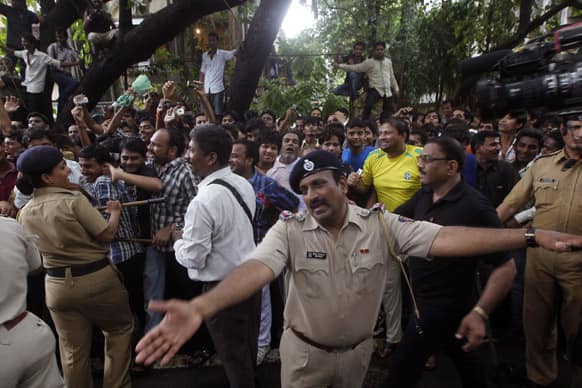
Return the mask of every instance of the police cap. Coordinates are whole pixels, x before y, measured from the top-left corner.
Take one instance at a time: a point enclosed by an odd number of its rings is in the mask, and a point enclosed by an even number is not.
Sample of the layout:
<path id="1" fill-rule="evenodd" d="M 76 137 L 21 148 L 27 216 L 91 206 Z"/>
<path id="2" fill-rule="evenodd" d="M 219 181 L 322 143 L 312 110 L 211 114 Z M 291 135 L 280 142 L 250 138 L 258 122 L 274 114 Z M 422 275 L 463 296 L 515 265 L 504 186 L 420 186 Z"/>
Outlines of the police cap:
<path id="1" fill-rule="evenodd" d="M 17 167 L 18 171 L 24 174 L 31 174 L 29 175 L 41 174 L 49 172 L 63 160 L 63 155 L 57 148 L 46 145 L 42 145 L 40 146 L 32 147 L 23 152 L 17 159 Z"/>
<path id="2" fill-rule="evenodd" d="M 300 182 L 303 178 L 318 172 L 328 170 L 341 170 L 341 164 L 336 155 L 329 152 L 321 150 L 315 150 L 300 158 L 294 166 L 289 177 L 290 185 L 294 192 L 298 194 L 302 194 L 299 187 Z"/>

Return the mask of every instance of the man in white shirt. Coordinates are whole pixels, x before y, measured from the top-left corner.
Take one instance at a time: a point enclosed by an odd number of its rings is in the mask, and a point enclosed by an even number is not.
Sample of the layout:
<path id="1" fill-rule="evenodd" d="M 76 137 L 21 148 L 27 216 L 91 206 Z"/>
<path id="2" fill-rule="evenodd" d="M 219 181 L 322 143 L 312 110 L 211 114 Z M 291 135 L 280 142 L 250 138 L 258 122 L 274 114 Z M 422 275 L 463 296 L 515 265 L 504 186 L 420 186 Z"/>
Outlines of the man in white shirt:
<path id="1" fill-rule="evenodd" d="M 192 172 L 203 180 L 198 185 L 198 195 L 190 202 L 186 214 L 183 232 L 174 232 L 174 248 L 176 259 L 179 263 L 188 269 L 188 274 L 191 279 L 203 282 L 203 292 L 209 291 L 232 271 L 246 260 L 255 247 L 254 243 L 252 221 L 256 208 L 255 192 L 252 186 L 245 178 L 235 174 L 231 171 L 228 163 L 232 148 L 232 142 L 224 129 L 214 125 L 203 125 L 192 131 L 186 159 L 191 162 Z M 259 325 L 261 294 L 259 292 L 242 302 L 218 314 L 206 322 L 217 352 L 222 361 L 231 387 L 255 387 L 255 366 Z"/>
<path id="2" fill-rule="evenodd" d="M 35 315 L 26 310 L 27 282 L 27 275 L 41 267 L 41 257 L 31 237 L 26 235 L 22 227 L 13 219 L 0 217 L 0 233 L 3 237 L 3 252 L 0 256 L 0 360 L 0 372 L 3 387 L 30 387 L 39 386 L 51 388 L 64 387 L 64 383 L 58 368 L 55 355 L 55 348 L 56 342 L 52 332 L 48 325 Z"/>
<path id="3" fill-rule="evenodd" d="M 218 49 L 218 36 L 215 32 L 208 33 L 208 42 L 209 50 L 203 53 L 199 80 L 204 84 L 204 89 L 216 115 L 221 115 L 224 110 L 224 76 L 225 62 L 233 59 L 237 50 L 226 50 Z"/>

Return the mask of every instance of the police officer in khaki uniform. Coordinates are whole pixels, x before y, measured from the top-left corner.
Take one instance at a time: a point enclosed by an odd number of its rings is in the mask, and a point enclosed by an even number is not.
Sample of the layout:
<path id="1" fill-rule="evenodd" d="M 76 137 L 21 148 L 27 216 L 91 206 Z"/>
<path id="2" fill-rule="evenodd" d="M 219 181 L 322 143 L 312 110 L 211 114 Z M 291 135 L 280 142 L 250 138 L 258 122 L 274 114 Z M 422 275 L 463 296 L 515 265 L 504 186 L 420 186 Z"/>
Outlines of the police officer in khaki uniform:
<path id="1" fill-rule="evenodd" d="M 530 380 L 540 386 L 548 386 L 558 377 L 556 348 L 557 344 L 557 333 L 554 329 L 558 313 L 565 334 L 569 359 L 572 360 L 573 346 L 582 321 L 582 252 L 553 253 L 542 248 L 538 248 L 532 243 L 527 251 L 527 258 L 524 283 L 524 330 L 527 342 L 527 373 Z M 505 222 L 531 200 L 535 200 L 536 213 L 531 227 L 545 228 L 567 233 L 582 234 L 582 117 L 570 116 L 565 119 L 566 126 L 563 130 L 564 148 L 558 152 L 539 158 L 533 164 L 497 209 L 500 219 Z M 572 365 L 573 369 L 571 387 L 582 387 L 582 367 Z M 559 294 L 561 303 L 556 305 Z"/>
<path id="2" fill-rule="evenodd" d="M 523 230 L 486 229 L 459 227 L 442 227 L 426 222 L 415 222 L 377 209 L 367 210 L 349 204 L 345 195 L 348 187 L 337 157 L 320 149 L 301 158 L 293 169 L 290 179 L 292 190 L 302 194 L 309 210 L 308 214 L 285 215 L 269 232 L 247 261 L 236 269 L 213 290 L 188 302 L 175 300 L 150 303 L 150 309 L 167 313 L 162 323 L 147 334 L 137 346 L 137 361 L 150 364 L 162 356 L 162 363 L 167 363 L 185 341 L 197 331 L 202 322 L 226 307 L 245 299 L 271 281 L 286 267 L 287 301 L 285 308 L 285 329 L 280 347 L 282 387 L 360 387 L 363 382 L 372 352 L 372 334 L 382 297 L 388 265 L 398 265 L 393 259 L 396 253 L 428 257 L 439 256 L 470 256 L 526 246 Z M 582 237 L 538 230 L 537 241 L 548 248 L 567 250 L 573 245 L 582 247 Z M 484 321 L 478 317 L 463 322 L 457 334 L 468 339 L 467 349 L 479 344 L 485 334 Z M 387 223 L 390 244 L 384 236 L 382 223 Z M 496 241 L 495 246 L 484 246 L 482 241 Z"/>
<path id="3" fill-rule="evenodd" d="M 38 236 L 38 246 L 43 258 L 43 264 L 47 274 L 45 282 L 47 306 L 57 329 L 65 384 L 69 387 L 93 387 L 90 364 L 90 353 L 93 325 L 102 330 L 105 337 L 105 361 L 103 387 L 131 387 L 129 369 L 131 358 L 132 319 L 129 307 L 127 293 L 116 271 L 107 258 L 108 250 L 106 243 L 113 240 L 117 230 L 121 208 L 119 202 L 109 202 L 106 210 L 110 215 L 108 223 L 80 192 L 69 190 L 70 184 L 68 178 L 70 171 L 58 150 L 50 146 L 39 146 L 27 150 L 19 157 L 17 168 L 24 175 L 18 183 L 20 191 L 30 193 L 34 187 L 33 199 L 20 211 L 19 220 L 27 232 Z"/>

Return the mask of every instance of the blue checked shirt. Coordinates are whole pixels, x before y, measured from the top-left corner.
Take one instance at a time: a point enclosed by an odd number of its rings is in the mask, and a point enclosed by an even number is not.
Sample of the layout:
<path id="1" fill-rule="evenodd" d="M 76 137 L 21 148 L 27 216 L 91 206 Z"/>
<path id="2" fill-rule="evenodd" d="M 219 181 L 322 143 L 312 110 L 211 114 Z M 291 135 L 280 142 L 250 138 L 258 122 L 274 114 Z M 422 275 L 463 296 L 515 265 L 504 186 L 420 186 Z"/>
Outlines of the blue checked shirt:
<path id="1" fill-rule="evenodd" d="M 272 178 L 262 175 L 255 170 L 254 175 L 249 180 L 256 194 L 256 210 L 253 222 L 255 242 L 257 244 L 262 241 L 268 230 L 277 220 L 279 213 L 284 210 L 296 211 L 299 204 L 299 200 L 296 195 L 292 193 L 280 185 Z"/>
<path id="2" fill-rule="evenodd" d="M 127 261 L 136 255 L 143 252 L 143 246 L 137 242 L 122 241 L 126 239 L 131 239 L 139 237 L 139 230 L 137 218 L 137 208 L 132 206 L 122 207 L 118 230 L 114 240 L 109 244 L 110 248 L 110 259 L 115 264 Z M 98 178 L 92 185 L 92 193 L 94 196 L 96 204 L 100 206 L 105 206 L 108 201 L 119 201 L 122 203 L 131 201 L 123 182 L 112 182 L 110 177 L 103 175 Z M 107 213 L 102 212 L 105 218 L 110 218 Z"/>
<path id="3" fill-rule="evenodd" d="M 197 192 L 195 181 L 190 168 L 183 158 L 177 158 L 161 166 L 153 164 L 163 184 L 163 190 L 152 197 L 155 198 L 166 196 L 166 200 L 161 203 L 152 204 L 150 208 L 151 220 L 151 231 L 153 236 L 161 229 L 170 225 L 175 224 L 178 229 L 182 229 L 184 225 L 184 218 L 187 209 L 190 202 Z M 174 250 L 171 242 L 166 246 L 158 248 L 161 252 L 170 252 Z"/>

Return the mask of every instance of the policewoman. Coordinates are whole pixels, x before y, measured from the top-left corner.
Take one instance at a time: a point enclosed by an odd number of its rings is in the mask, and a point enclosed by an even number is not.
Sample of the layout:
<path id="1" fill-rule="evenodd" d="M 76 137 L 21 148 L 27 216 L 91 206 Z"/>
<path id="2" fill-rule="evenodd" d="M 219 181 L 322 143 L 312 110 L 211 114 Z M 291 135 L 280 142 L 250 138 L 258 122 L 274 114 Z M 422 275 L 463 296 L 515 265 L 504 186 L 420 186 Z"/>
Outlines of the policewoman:
<path id="1" fill-rule="evenodd" d="M 19 220 L 27 232 L 38 236 L 37 244 L 41 253 L 47 276 L 45 282 L 46 302 L 58 333 L 61 360 L 66 387 L 93 387 L 90 364 L 90 354 L 93 326 L 100 328 L 105 338 L 104 387 L 131 387 L 129 371 L 131 357 L 131 344 L 132 322 L 127 293 L 117 272 L 107 258 L 108 251 L 107 243 L 113 240 L 118 227 L 121 207 L 118 201 L 108 202 L 106 211 L 110 216 L 107 222 L 80 191 L 72 191 L 68 178 L 70 172 L 60 151 L 50 146 L 39 146 L 27 150 L 18 158 L 17 167 L 22 176 L 17 183 L 20 190 L 28 193 L 33 192 L 33 199 L 20 211 Z"/>

